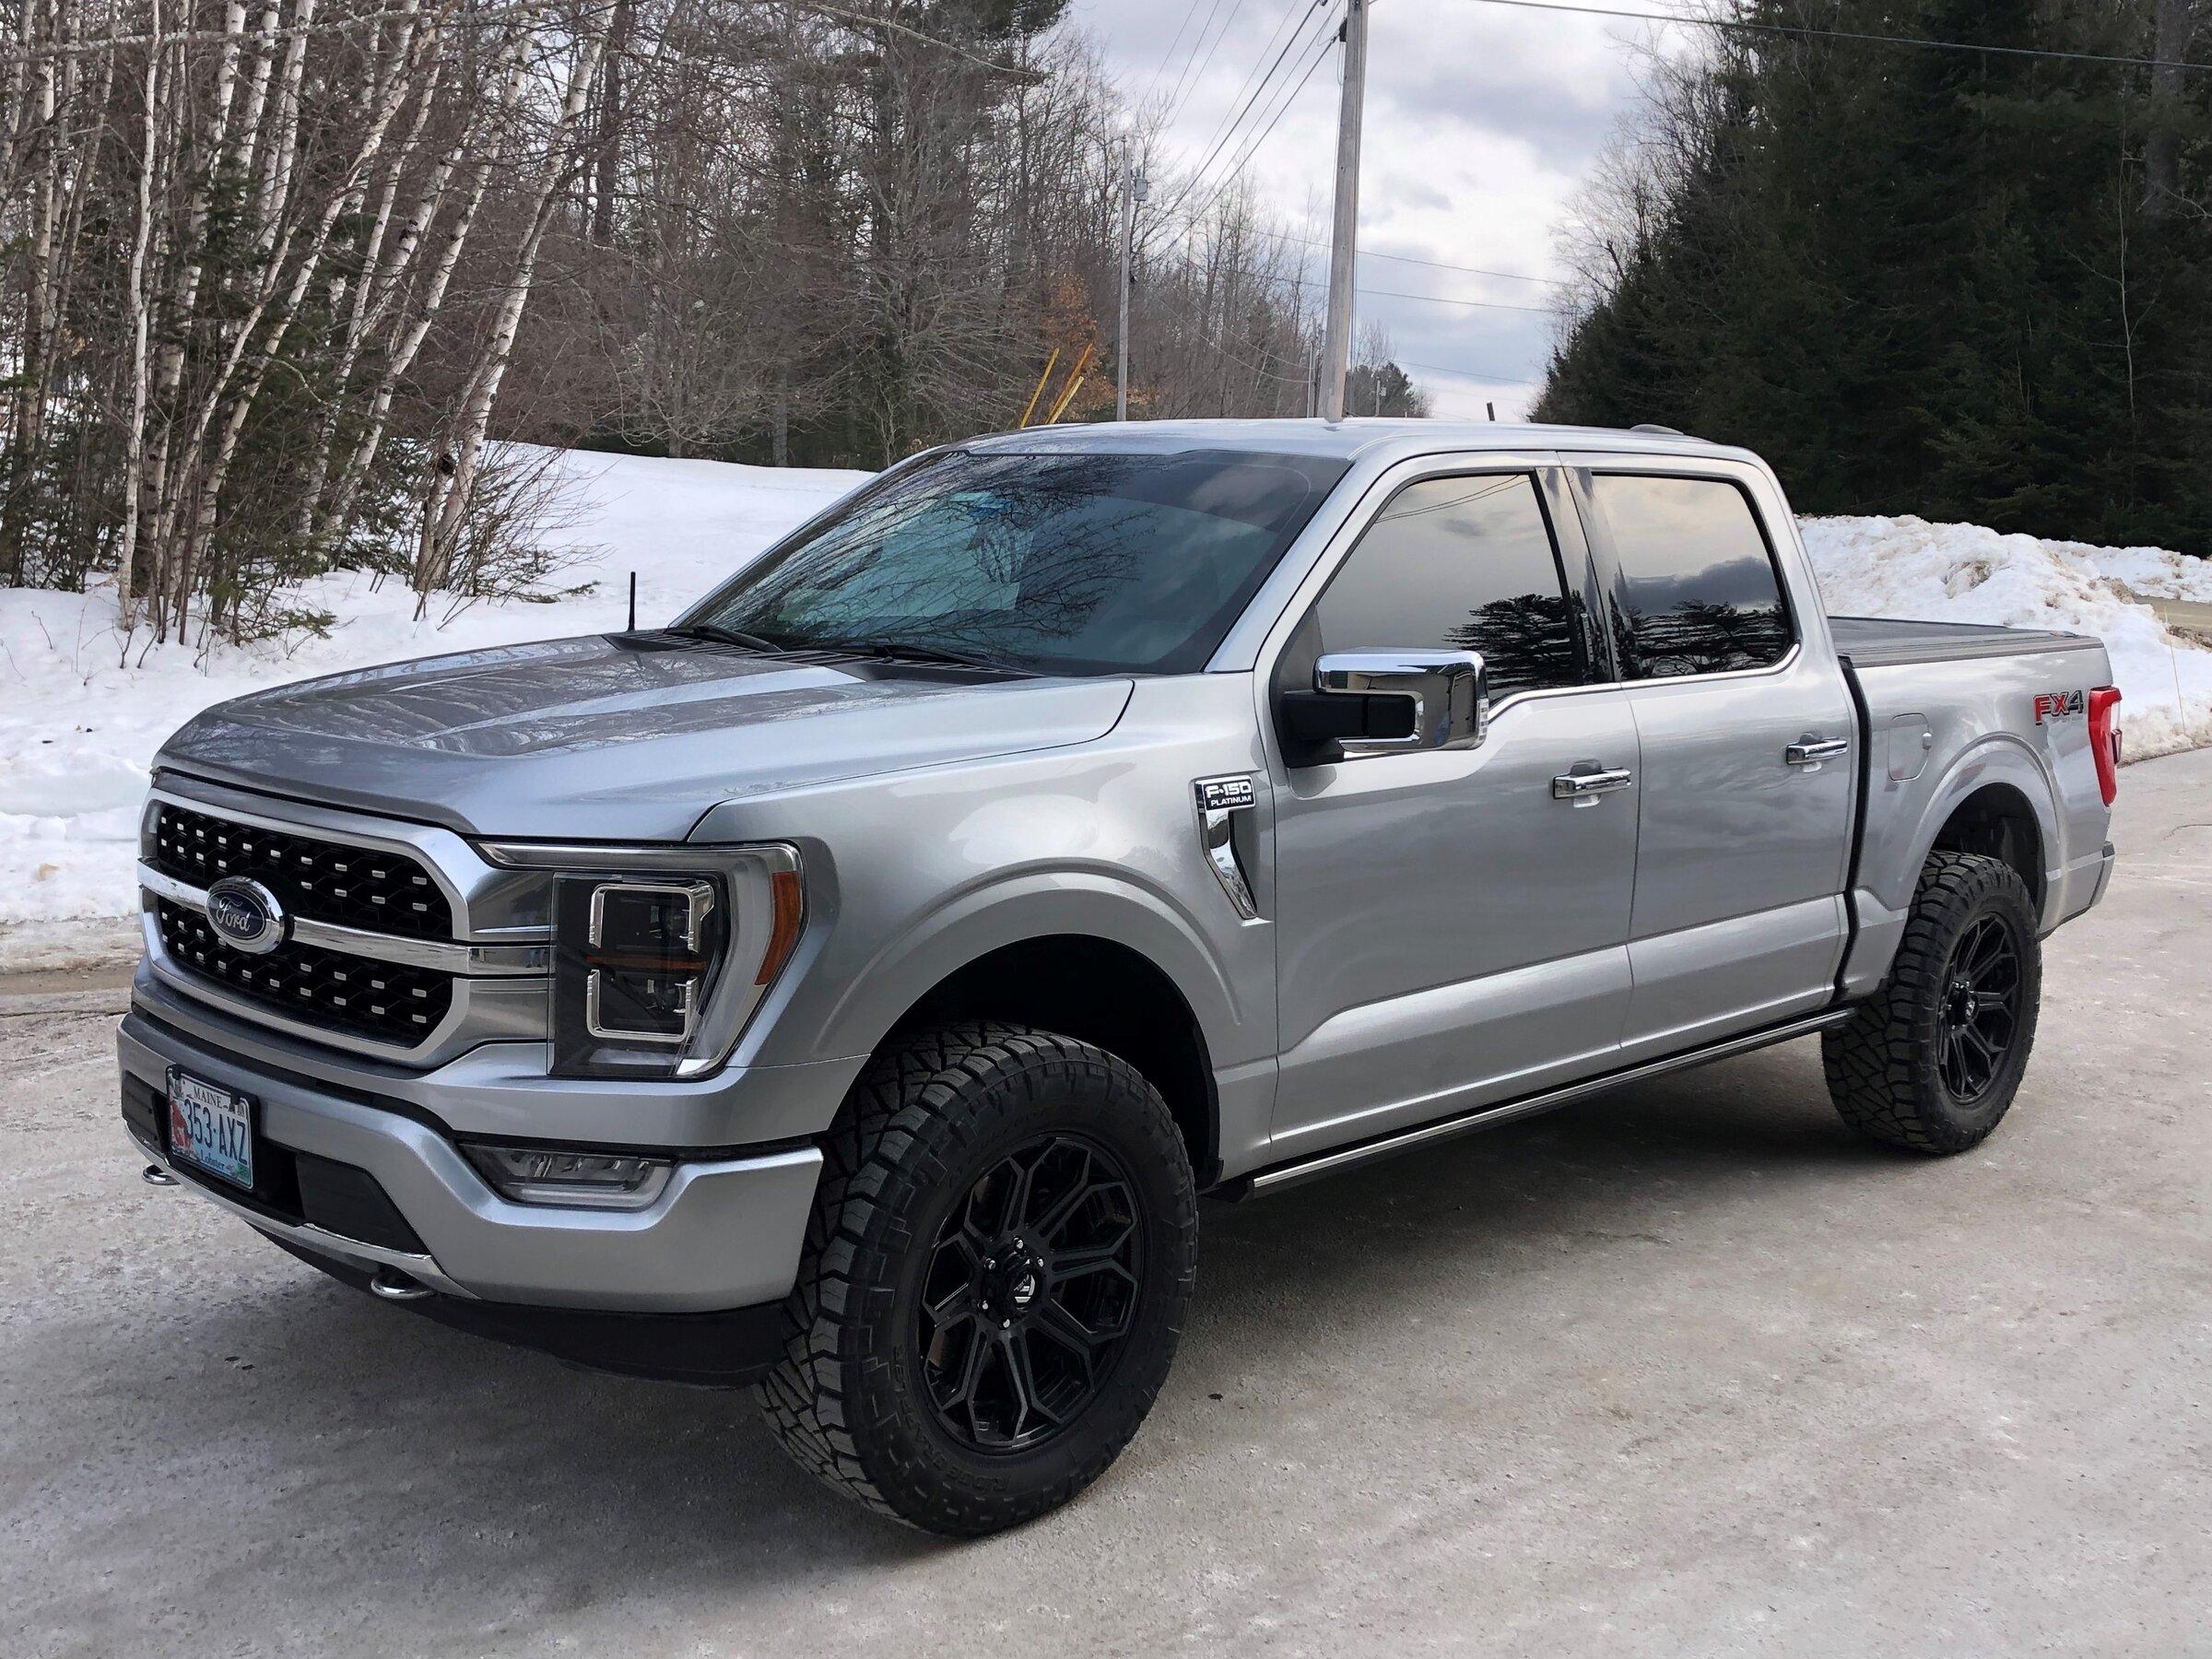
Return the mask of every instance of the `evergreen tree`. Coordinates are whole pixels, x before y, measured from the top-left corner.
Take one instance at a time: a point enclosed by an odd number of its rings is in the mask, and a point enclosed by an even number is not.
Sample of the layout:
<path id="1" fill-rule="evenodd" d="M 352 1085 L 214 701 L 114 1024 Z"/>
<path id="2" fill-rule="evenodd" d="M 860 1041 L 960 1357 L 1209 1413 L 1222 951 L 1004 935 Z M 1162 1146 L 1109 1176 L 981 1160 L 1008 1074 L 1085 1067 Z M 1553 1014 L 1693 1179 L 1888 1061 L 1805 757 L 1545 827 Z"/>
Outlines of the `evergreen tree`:
<path id="1" fill-rule="evenodd" d="M 1911 512 L 2082 539 L 2212 547 L 2212 74 L 2169 76 L 2156 96 L 2151 72 L 2128 66 L 1783 37 L 1729 35 L 1696 63 L 1659 65 L 1647 124 L 1628 137 L 1583 206 L 1572 252 L 1588 303 L 1560 341 L 1538 409 L 1543 418 L 1617 426 L 1654 419 L 1762 451 L 1806 512 Z M 2145 57 L 2161 34 L 2212 38 L 2212 6 L 2193 30 L 2177 30 L 2171 11 L 2193 0 L 2125 0 L 2112 7 L 2054 7 L 2040 0 L 1839 0 L 1812 6 L 1756 0 L 1747 18 L 1853 31 Z M 2159 188 L 2147 188 L 2146 153 L 2157 136 Z"/>

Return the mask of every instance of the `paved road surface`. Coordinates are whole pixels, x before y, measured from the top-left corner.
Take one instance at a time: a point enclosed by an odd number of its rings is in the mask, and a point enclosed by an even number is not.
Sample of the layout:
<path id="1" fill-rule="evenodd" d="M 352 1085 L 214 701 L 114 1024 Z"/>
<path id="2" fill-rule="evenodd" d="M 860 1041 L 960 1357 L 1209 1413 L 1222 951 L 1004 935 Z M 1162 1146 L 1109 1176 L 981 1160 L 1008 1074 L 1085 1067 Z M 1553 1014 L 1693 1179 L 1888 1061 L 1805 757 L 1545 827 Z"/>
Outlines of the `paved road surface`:
<path id="1" fill-rule="evenodd" d="M 2011 1121 L 1983 1149 L 1945 1163 L 1895 1158 L 1853 1142 L 1827 1109 L 1811 1043 L 1775 1049 L 1241 1208 L 1208 1209 L 1194 1321 L 1165 1396 L 1129 1455 L 1074 1508 L 1017 1535 L 963 1547 L 910 1534 L 835 1504 L 784 1463 L 740 1398 L 591 1377 L 445 1331 L 328 1283 L 202 1203 L 140 1185 L 112 1103 L 112 993 L 47 991 L 11 1001 L 0 1037 L 0 1622 L 8 1653 L 1787 1653 L 2212 1651 L 2212 752 L 2130 767 L 2115 837 L 2126 856 L 2105 907 L 2053 941 L 2039 1053 Z"/>
<path id="2" fill-rule="evenodd" d="M 2202 641 L 2212 641 L 2212 603 L 2160 598 L 2147 598 L 2142 601 L 2148 604 L 2169 628 Z"/>

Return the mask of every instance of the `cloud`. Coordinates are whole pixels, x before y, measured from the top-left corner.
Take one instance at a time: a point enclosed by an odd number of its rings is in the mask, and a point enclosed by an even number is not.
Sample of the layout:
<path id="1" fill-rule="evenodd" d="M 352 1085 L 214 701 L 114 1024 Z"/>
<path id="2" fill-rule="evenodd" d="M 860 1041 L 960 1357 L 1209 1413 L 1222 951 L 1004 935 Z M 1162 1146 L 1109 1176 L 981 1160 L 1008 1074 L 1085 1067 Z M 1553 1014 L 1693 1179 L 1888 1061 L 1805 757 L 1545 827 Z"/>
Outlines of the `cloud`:
<path id="1" fill-rule="evenodd" d="M 1380 253 L 1556 278 L 1552 242 L 1557 225 L 1633 93 L 1633 43 L 1653 38 L 1648 26 L 1458 0 L 1382 0 L 1370 11 L 1370 64 L 1361 184 L 1360 318 L 1383 321 L 1402 359 L 1437 367 L 1410 370 L 1445 412 L 1480 416 L 1485 400 L 1517 413 L 1535 389 L 1503 382 L 1540 380 L 1553 335 L 1548 314 L 1477 309 L 1382 297 L 1376 289 L 1547 307 L 1555 288 L 1388 260 Z M 1106 66 L 1131 98 L 1174 99 L 1167 151 L 1194 167 L 1287 38 L 1318 41 L 1342 10 L 1334 0 L 1076 0 L 1070 20 L 1096 41 Z M 1253 159 L 1251 175 L 1261 200 L 1304 235 L 1326 241 L 1339 95 L 1333 46 Z M 1325 273 L 1326 251 L 1315 247 L 1311 270 Z M 1253 132 L 1272 117 L 1273 101 L 1265 100 Z"/>

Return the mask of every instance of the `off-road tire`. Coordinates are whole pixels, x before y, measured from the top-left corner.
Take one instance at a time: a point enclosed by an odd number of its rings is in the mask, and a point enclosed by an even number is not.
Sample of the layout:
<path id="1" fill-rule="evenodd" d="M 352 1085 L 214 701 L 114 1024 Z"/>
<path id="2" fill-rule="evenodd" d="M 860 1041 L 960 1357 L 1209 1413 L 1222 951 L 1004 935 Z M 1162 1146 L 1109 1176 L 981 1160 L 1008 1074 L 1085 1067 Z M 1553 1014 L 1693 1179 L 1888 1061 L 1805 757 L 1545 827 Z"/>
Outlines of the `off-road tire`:
<path id="1" fill-rule="evenodd" d="M 1822 1054 L 1830 1098 L 1847 1124 L 1877 1143 L 1928 1155 L 1952 1155 L 1979 1144 L 1996 1127 L 2012 1102 L 2032 1047 L 2040 997 L 2041 962 L 2034 905 L 2019 875 L 2001 859 L 1938 851 L 1924 865 L 1891 972 L 1882 988 L 1847 1024 L 1822 1034 Z M 2012 1039 L 1978 1099 L 1962 1102 L 1946 1084 L 1941 1069 L 1949 970 L 1962 937 L 1984 917 L 1997 917 L 2010 933 L 2018 957 L 2018 992 Z"/>
<path id="2" fill-rule="evenodd" d="M 883 1514 L 936 1533 L 974 1536 L 1022 1524 L 1071 1500 L 1111 1465 L 1147 1414 L 1171 1367 L 1194 1282 L 1197 1223 L 1194 1178 L 1182 1138 L 1159 1093 L 1117 1055 L 1069 1038 L 1009 1025 L 965 1023 L 892 1040 L 853 1087 L 823 1144 L 825 1162 L 796 1281 L 786 1303 L 784 1356 L 756 1390 L 766 1418 L 788 1453 L 833 1489 Z M 1087 1406 L 1043 1444 L 1016 1452 L 979 1452 L 946 1429 L 924 1389 L 917 1310 L 927 1259 L 946 1218 L 1000 1158 L 1043 1132 L 1078 1135 L 1107 1149 L 1126 1172 L 1139 1218 L 1137 1290 L 1126 1336 Z"/>

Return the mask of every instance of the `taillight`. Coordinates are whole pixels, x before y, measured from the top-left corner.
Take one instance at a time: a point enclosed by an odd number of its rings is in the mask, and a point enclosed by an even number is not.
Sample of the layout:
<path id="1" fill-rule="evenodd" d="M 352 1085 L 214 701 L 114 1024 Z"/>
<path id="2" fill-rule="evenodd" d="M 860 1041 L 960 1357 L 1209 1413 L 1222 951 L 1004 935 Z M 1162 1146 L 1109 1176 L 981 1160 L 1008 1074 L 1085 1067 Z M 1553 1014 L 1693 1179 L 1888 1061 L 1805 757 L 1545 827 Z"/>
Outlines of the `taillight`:
<path id="1" fill-rule="evenodd" d="M 2118 688 L 2108 686 L 2091 689 L 2088 699 L 2088 714 L 2091 747 L 2103 802 L 2109 806 L 2115 799 L 2117 789 L 2117 772 L 2121 753 L 2121 732 L 2114 711 L 2123 699 Z"/>

